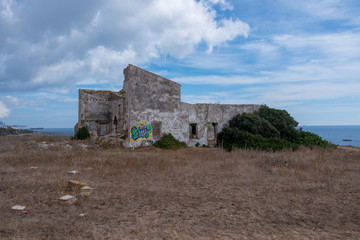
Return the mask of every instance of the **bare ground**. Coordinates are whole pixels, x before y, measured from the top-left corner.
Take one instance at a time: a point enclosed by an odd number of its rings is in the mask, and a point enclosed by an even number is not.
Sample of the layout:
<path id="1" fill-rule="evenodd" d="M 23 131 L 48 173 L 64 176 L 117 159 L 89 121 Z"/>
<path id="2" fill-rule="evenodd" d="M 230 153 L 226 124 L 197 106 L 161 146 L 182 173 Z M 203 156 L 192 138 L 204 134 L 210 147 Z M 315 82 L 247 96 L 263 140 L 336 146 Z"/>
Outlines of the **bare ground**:
<path id="1" fill-rule="evenodd" d="M 360 152 L 345 148 L 331 149 L 302 149 L 296 152 L 287 151 L 274 153 L 241 150 L 228 153 L 219 149 L 191 148 L 169 151 L 151 148 L 132 151 L 107 144 L 101 146 L 89 141 L 71 141 L 63 137 L 0 137 L 0 238 L 5 239 L 270 239 L 360 239 Z M 68 180 L 76 180 L 88 183 L 95 191 L 87 198 L 78 196 L 78 192 L 68 188 Z M 68 204 L 58 199 L 65 194 L 75 195 L 78 200 L 73 204 Z M 10 209 L 15 205 L 25 205 L 28 213 Z M 80 171 L 76 174 L 68 173 L 72 170 Z"/>

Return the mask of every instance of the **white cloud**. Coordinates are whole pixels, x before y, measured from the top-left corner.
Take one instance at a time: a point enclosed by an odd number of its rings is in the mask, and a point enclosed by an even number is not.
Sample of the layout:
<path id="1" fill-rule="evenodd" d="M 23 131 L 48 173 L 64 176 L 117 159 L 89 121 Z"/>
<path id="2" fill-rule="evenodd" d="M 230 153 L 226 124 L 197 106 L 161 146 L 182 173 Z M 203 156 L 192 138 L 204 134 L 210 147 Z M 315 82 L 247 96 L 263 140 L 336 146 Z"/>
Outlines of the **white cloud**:
<path id="1" fill-rule="evenodd" d="M 216 4 L 220 5 L 221 9 L 224 10 L 233 10 L 234 8 L 232 4 L 225 0 L 204 0 L 212 4 L 216 5 Z"/>
<path id="2" fill-rule="evenodd" d="M 10 22 L 16 21 L 16 19 L 14 17 L 13 11 L 12 9 L 16 3 L 16 1 L 14 0 L 1 0 L 0 5 L 0 17 L 1 17 L 7 21 Z"/>
<path id="3" fill-rule="evenodd" d="M 212 52 L 213 48 L 241 36 L 248 37 L 250 26 L 237 18 L 233 19 L 217 15 L 214 5 L 218 5 L 225 9 L 233 9 L 227 1 L 221 0 L 211 0 L 209 5 L 205 1 L 187 0 L 162 0 L 146 1 L 142 0 L 124 1 L 91 2 L 84 4 L 71 2 L 71 10 L 68 1 L 62 1 L 50 2 L 43 0 L 31 4 L 26 1 L 17 2 L 2 0 L 3 6 L 2 10 L 4 16 L 18 19 L 12 26 L 4 22 L 0 23 L 0 30 L 0 34 L 8 37 L 0 40 L 2 56 L 9 56 L 0 60 L 5 66 L 0 69 L 0 80 L 3 84 L 0 91 L 57 87 L 69 84 L 73 84 L 84 79 L 97 79 L 115 82 L 120 81 L 122 70 L 128 63 L 139 64 L 146 64 L 151 59 L 169 55 L 178 58 L 183 58 L 196 51 L 199 45 L 205 44 L 208 48 L 208 53 Z"/>
<path id="4" fill-rule="evenodd" d="M 4 118 L 9 116 L 11 112 L 12 111 L 8 108 L 7 107 L 5 104 L 0 101 L 0 118 Z"/>
<path id="5" fill-rule="evenodd" d="M 323 19 L 344 19 L 351 18 L 349 11 L 346 7 L 347 7 L 347 3 L 343 0 L 342 1 L 338 0 L 318 0 L 316 1 L 310 0 L 294 1 L 282 0 L 283 4 L 291 7 L 297 10 L 297 11 L 301 11 L 313 17 Z"/>
<path id="6" fill-rule="evenodd" d="M 173 79 L 173 80 L 180 83 L 189 84 L 204 84 L 223 85 L 248 85 L 268 82 L 269 78 L 265 77 L 256 77 L 240 75 L 225 76 L 221 75 L 203 75 L 205 76 L 201 76 L 177 77 Z"/>
<path id="7" fill-rule="evenodd" d="M 3 99 L 7 100 L 5 101 L 14 105 L 19 105 L 20 103 L 19 98 L 12 96 L 7 96 Z"/>

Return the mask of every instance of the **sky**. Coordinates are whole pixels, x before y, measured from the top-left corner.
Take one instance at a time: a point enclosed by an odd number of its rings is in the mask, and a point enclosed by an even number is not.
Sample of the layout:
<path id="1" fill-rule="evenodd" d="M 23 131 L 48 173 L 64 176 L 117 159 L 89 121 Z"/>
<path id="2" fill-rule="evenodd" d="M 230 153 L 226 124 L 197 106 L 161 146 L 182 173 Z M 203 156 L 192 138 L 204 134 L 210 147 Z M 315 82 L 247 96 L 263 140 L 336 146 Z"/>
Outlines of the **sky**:
<path id="1" fill-rule="evenodd" d="M 356 0 L 192 0 L 76 0 L 34 0 L 30 1 L 14 0 L 0 0 L 0 120 L 8 124 L 25 125 L 29 127 L 62 128 L 73 128 L 78 119 L 78 88 L 118 91 L 122 89 L 123 69 L 132 64 L 182 84 L 182 101 L 194 103 L 249 104 L 265 104 L 270 107 L 287 110 L 301 125 L 360 125 L 360 1 Z"/>

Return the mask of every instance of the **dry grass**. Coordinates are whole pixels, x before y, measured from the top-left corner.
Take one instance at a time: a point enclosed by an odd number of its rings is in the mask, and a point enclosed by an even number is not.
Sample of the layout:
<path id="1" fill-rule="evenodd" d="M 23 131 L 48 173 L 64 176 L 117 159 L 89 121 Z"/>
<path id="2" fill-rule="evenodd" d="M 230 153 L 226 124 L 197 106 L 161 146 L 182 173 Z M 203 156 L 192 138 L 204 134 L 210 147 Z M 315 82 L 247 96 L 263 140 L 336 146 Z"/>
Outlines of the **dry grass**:
<path id="1" fill-rule="evenodd" d="M 61 137 L 27 137 L 0 137 L 0 238 L 11 239 L 227 239 L 360 239 L 360 151 L 349 149 L 302 149 L 296 152 L 267 153 L 252 151 L 237 151 L 229 153 L 216 149 L 189 148 L 173 151 L 158 150 L 153 148 L 132 151 L 119 148 L 101 148 L 90 142 L 73 142 Z M 75 204 L 67 204 L 57 199 L 64 194 L 76 194 L 67 187 L 67 182 L 71 179 L 86 182 L 95 189 L 89 198 L 79 198 Z M 28 214 L 13 210 L 12 205 L 26 205 Z M 79 170 L 78 174 L 69 174 L 69 170 Z"/>

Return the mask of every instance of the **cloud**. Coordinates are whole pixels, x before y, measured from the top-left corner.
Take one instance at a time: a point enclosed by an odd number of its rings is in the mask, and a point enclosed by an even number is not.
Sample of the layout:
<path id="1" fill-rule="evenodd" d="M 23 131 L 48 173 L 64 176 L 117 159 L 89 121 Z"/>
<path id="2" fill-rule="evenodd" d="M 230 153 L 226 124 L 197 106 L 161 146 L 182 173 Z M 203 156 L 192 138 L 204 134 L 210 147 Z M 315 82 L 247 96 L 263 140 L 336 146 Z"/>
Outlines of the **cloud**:
<path id="1" fill-rule="evenodd" d="M 326 19 L 346 19 L 351 18 L 350 13 L 351 11 L 347 8 L 347 4 L 352 1 L 328 0 L 321 0 L 315 1 L 311 0 L 307 0 L 292 2 L 293 1 L 282 0 L 283 4 L 297 10 L 305 13 L 315 18 Z"/>
<path id="2" fill-rule="evenodd" d="M 0 39 L 0 63 L 0 77 L 1 91 L 34 90 L 44 88 L 70 86 L 85 79 L 97 79 L 101 81 L 105 80 L 119 85 L 122 77 L 122 70 L 128 63 L 139 64 L 147 64 L 151 59 L 169 56 L 181 59 L 196 51 L 199 46 L 207 46 L 207 53 L 211 53 L 213 48 L 240 36 L 247 37 L 250 30 L 249 25 L 236 18 L 228 18 L 217 15 L 214 5 L 219 5 L 223 9 L 232 9 L 231 4 L 223 0 L 200 1 L 192 0 L 161 0 L 147 1 L 143 0 L 125 1 L 118 1 L 112 0 L 104 2 L 92 1 L 55 1 L 39 0 L 35 2 L 2 0 L 0 9 L 1 17 L 7 21 L 0 21 L 0 34 L 5 37 Z"/>
<path id="3" fill-rule="evenodd" d="M 14 16 L 12 8 L 15 6 L 16 2 L 15 0 L 1 0 L 0 5 L 0 17 L 4 19 L 5 21 L 12 22 L 17 20 L 13 18 L 15 17 Z"/>
<path id="4" fill-rule="evenodd" d="M 211 4 L 218 5 L 220 6 L 222 10 L 233 10 L 234 8 L 232 4 L 225 0 L 207 0 L 207 2 L 209 2 Z M 205 0 L 204 2 L 206 2 Z"/>
<path id="5" fill-rule="evenodd" d="M 265 77 L 258 77 L 239 75 L 223 76 L 225 75 L 204 75 L 202 76 L 178 77 L 174 78 L 173 80 L 180 83 L 189 84 L 201 84 L 222 85 L 248 85 L 267 82 L 269 81 L 269 78 Z"/>
<path id="6" fill-rule="evenodd" d="M 188 95 L 187 100 L 196 99 L 197 101 L 208 100 L 212 102 L 231 103 L 251 102 L 269 104 L 276 107 L 280 107 L 330 101 L 339 101 L 345 99 L 354 103 L 359 100 L 358 90 L 360 86 L 359 80 L 360 72 L 360 41 L 360 33 L 347 31 L 338 33 L 290 35 L 276 35 L 266 40 L 255 40 L 234 49 L 234 52 L 227 57 L 235 62 L 235 56 L 240 53 L 244 56 L 248 55 L 257 56 L 257 64 L 248 68 L 236 68 L 230 62 L 227 67 L 222 64 L 224 74 L 175 77 L 174 80 L 184 84 L 209 85 L 216 85 L 220 88 L 230 85 L 242 91 L 229 91 L 227 95 L 219 96 L 212 94 L 203 94 L 199 97 Z M 205 63 L 204 69 L 216 68 L 217 63 L 222 63 L 222 55 L 213 54 L 211 61 L 203 56 L 205 60 L 197 59 L 199 63 Z M 277 60 L 273 62 L 265 62 L 260 59 L 274 59 L 274 54 Z"/>
<path id="7" fill-rule="evenodd" d="M 8 108 L 6 106 L 3 102 L 0 101 L 0 118 L 4 118 L 9 116 L 11 112 L 12 111 Z"/>

